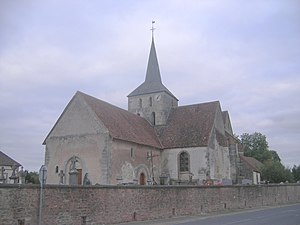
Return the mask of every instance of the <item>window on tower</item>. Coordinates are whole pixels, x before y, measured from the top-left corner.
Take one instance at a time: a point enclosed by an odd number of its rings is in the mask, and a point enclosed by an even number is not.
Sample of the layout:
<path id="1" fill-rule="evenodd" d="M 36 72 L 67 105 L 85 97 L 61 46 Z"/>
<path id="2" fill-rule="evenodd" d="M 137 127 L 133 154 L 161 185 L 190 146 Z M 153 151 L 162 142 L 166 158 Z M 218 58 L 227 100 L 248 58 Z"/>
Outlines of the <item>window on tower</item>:
<path id="1" fill-rule="evenodd" d="M 152 97 L 149 98 L 149 104 L 151 108 L 152 106 Z"/>
<path id="2" fill-rule="evenodd" d="M 155 116 L 155 112 L 152 112 L 152 123 L 154 126 L 156 122 L 155 119 L 156 119 Z"/>
<path id="3" fill-rule="evenodd" d="M 134 149 L 132 147 L 130 150 L 130 155 L 132 159 L 134 156 Z"/>

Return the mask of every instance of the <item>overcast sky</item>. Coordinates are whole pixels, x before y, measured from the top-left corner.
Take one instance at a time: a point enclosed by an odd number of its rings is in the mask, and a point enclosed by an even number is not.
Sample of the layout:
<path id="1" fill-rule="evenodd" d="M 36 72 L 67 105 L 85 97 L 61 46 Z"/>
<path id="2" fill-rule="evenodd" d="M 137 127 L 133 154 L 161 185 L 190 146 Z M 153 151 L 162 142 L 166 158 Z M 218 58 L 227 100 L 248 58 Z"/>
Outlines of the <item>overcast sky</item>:
<path id="1" fill-rule="evenodd" d="M 127 95 L 144 81 L 151 40 L 151 21 L 155 19 L 155 42 L 163 83 L 179 100 L 179 105 L 185 105 L 219 100 L 223 110 L 229 111 L 235 134 L 259 132 L 266 135 L 271 150 L 276 150 L 286 166 L 300 165 L 300 1 L 296 0 L 257 0 L 245 1 L 241 0 L 149 1 L 81 1 L 73 0 L 67 1 L 57 0 L 45 1 L 0 0 L 0 150 L 12 157 L 30 171 L 37 171 L 44 162 L 44 147 L 42 143 L 60 115 L 77 90 L 81 91 L 123 108 L 127 109 Z"/>

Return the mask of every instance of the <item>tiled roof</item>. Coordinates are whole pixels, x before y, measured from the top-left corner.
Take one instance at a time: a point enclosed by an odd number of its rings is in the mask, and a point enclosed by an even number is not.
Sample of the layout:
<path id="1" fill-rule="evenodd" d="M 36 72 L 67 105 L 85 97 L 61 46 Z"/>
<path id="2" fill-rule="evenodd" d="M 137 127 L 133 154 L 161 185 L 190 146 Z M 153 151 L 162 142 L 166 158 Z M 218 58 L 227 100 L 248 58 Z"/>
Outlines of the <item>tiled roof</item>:
<path id="1" fill-rule="evenodd" d="M 247 166 L 251 168 L 253 170 L 259 172 L 261 172 L 261 169 L 263 165 L 261 162 L 252 157 L 248 157 L 241 155 L 240 156 L 241 161 L 245 163 L 246 165 Z"/>
<path id="2" fill-rule="evenodd" d="M 13 165 L 17 166 L 21 166 L 21 164 L 17 162 L 5 154 L 1 151 L 0 152 L 0 166 L 13 166 Z"/>
<path id="3" fill-rule="evenodd" d="M 214 126 L 214 121 L 217 108 L 220 102 L 216 101 L 214 102 L 204 103 L 200 104 L 185 106 L 174 108 L 171 112 L 166 126 L 159 128 L 159 131 L 161 142 L 164 148 L 174 148 L 204 146 L 208 146 L 209 137 Z"/>
<path id="4" fill-rule="evenodd" d="M 77 95 L 81 97 L 104 125 L 108 130 L 112 138 L 118 139 L 139 144 L 150 146 L 160 149 L 168 148 L 201 147 L 207 146 L 214 126 L 216 111 L 220 104 L 218 101 L 192 105 L 178 107 L 171 110 L 166 126 L 156 126 L 154 129 L 146 119 L 103 101 L 84 93 L 78 91 L 75 96 Z M 226 145 L 226 138 L 218 132 L 217 134 L 217 139 L 221 146 Z"/>
<path id="5" fill-rule="evenodd" d="M 155 132 L 155 131 L 148 121 L 141 117 L 134 114 L 93 97 L 88 95 L 81 92 L 77 92 L 77 94 L 81 95 L 90 107 L 107 128 L 109 131 L 110 135 L 114 138 L 137 143 L 154 147 L 161 148 L 161 145 Z"/>

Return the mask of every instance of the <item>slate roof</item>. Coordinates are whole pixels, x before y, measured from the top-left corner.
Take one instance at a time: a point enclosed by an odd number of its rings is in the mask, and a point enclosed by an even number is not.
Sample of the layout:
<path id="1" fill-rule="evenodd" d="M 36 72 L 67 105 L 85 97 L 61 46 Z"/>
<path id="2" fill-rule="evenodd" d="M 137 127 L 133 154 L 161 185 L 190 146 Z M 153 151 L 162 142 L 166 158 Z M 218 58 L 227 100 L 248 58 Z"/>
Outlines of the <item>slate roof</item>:
<path id="1" fill-rule="evenodd" d="M 242 162 L 245 162 L 243 163 L 247 165 L 246 166 L 250 167 L 253 171 L 261 172 L 261 169 L 263 165 L 261 162 L 252 157 L 245 157 L 247 156 L 240 155 L 240 158 Z"/>
<path id="2" fill-rule="evenodd" d="M 159 128 L 159 133 L 161 142 L 164 148 L 180 148 L 189 147 L 204 146 L 208 146 L 208 142 L 214 125 L 214 121 L 216 113 L 217 107 L 221 104 L 217 101 L 212 102 L 193 105 L 183 106 L 173 109 L 170 114 L 168 119 L 167 126 L 163 126 Z"/>
<path id="3" fill-rule="evenodd" d="M 147 120 L 141 117 L 127 111 L 88 95 L 81 92 L 76 93 L 83 97 L 86 102 L 99 118 L 107 128 L 109 132 L 112 137 L 118 139 L 137 143 L 141 144 L 155 147 L 161 149 L 162 147 L 156 134 L 153 128 Z"/>
<path id="4" fill-rule="evenodd" d="M 162 83 L 159 67 L 155 48 L 154 40 L 152 39 L 151 47 L 148 62 L 147 68 L 146 77 L 145 81 L 138 87 L 128 95 L 128 97 L 146 94 L 161 92 L 165 92 L 172 96 L 173 97 L 178 100 Z"/>
<path id="5" fill-rule="evenodd" d="M 21 164 L 11 158 L 5 154 L 1 151 L 0 152 L 0 166 L 13 166 L 13 165 L 17 166 L 21 166 Z"/>

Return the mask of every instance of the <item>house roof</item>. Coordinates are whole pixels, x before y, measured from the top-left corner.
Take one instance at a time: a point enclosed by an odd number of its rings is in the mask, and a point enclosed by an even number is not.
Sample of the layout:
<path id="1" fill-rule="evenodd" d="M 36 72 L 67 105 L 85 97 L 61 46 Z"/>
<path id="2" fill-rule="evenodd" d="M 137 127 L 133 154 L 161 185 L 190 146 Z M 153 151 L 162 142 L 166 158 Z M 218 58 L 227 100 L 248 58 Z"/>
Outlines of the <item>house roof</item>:
<path id="1" fill-rule="evenodd" d="M 219 101 L 211 102 L 174 108 L 171 112 L 166 126 L 159 127 L 158 131 L 162 144 L 164 148 L 196 147 L 197 146 L 208 146 L 209 139 L 213 128 L 217 107 L 219 107 Z"/>
<path id="2" fill-rule="evenodd" d="M 246 165 L 246 166 L 250 167 L 253 171 L 261 172 L 261 169 L 263 165 L 261 162 L 252 157 L 248 157 L 241 155 L 240 156 L 241 161 L 245 163 Z"/>
<path id="3" fill-rule="evenodd" d="M 1 151 L 0 152 L 0 166 L 21 166 L 21 164 L 11 158 L 5 154 Z"/>
<path id="4" fill-rule="evenodd" d="M 178 100 L 163 84 L 161 78 L 158 61 L 155 48 L 154 40 L 152 39 L 151 47 L 148 62 L 146 76 L 145 81 L 133 91 L 128 95 L 128 97 L 146 94 L 161 92 L 165 92 L 172 96 L 173 97 Z"/>
<path id="5" fill-rule="evenodd" d="M 158 148 L 162 148 L 154 129 L 146 119 L 110 104 L 88 95 L 81 92 L 77 92 L 78 95 L 82 96 L 85 101 L 109 131 L 110 135 L 114 138 L 122 140 L 129 141 Z"/>

